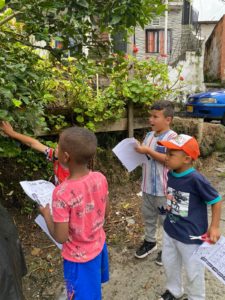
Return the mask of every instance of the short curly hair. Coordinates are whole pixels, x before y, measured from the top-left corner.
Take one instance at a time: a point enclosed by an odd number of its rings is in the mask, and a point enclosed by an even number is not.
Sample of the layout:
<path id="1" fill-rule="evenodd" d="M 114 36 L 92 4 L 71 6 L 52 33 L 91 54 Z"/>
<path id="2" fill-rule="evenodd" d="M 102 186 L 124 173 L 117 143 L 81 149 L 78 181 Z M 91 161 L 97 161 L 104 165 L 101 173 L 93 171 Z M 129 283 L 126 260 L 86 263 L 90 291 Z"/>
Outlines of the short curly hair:
<path id="1" fill-rule="evenodd" d="M 164 116 L 167 117 L 173 117 L 174 115 L 174 106 L 172 102 L 168 100 L 160 100 L 155 102 L 154 102 L 150 108 L 150 110 L 156 110 L 163 111 Z"/>
<path id="2" fill-rule="evenodd" d="M 89 163 L 91 159 L 92 159 L 96 152 L 97 146 L 97 139 L 94 133 L 86 128 L 82 128 L 77 126 L 73 126 L 64 130 L 60 135 L 59 142 L 59 144 L 62 150 L 63 151 L 67 152 L 74 161 L 79 164 L 85 164 Z"/>

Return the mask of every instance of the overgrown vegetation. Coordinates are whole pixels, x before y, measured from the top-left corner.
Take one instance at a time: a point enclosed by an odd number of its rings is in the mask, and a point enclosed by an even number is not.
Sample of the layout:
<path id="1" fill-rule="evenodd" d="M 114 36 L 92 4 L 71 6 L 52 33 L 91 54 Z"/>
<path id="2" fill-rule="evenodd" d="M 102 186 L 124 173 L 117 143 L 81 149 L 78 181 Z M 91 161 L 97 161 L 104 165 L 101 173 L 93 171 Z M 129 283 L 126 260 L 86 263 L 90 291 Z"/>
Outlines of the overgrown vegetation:
<path id="1" fill-rule="evenodd" d="M 31 133 L 33 128 L 43 125 L 43 121 L 44 97 L 45 93 L 43 83 L 50 74 L 47 69 L 39 68 L 40 56 L 36 54 L 28 47 L 16 42 L 11 42 L 8 36 L 8 32 L 16 32 L 18 36 L 23 30 L 23 25 L 13 20 L 8 23 L 1 26 L 0 37 L 0 61 L 1 65 L 0 72 L 0 119 L 7 119 L 11 121 L 15 121 L 22 130 L 29 129 Z M 7 10 L 0 17 L 0 21 L 10 15 L 11 11 Z"/>
<path id="2" fill-rule="evenodd" d="M 135 26 L 139 26 L 143 27 L 154 17 L 164 12 L 165 6 L 161 0 L 110 0 L 106 1 L 98 0 L 54 0 L 56 1 L 41 0 L 37 1 L 33 0 L 9 0 L 5 6 L 13 9 L 11 16 L 16 16 L 24 25 L 24 33 L 19 35 L 14 32 L 9 33 L 12 41 L 18 41 L 23 44 L 35 47 L 30 41 L 30 35 L 34 36 L 36 41 L 43 41 L 44 43 L 38 45 L 38 47 L 46 50 L 51 53 L 54 57 L 60 60 L 64 53 L 69 50 L 73 56 L 79 57 L 83 55 L 83 48 L 85 47 L 98 53 L 101 48 L 110 48 L 111 44 L 110 42 L 101 38 L 102 33 L 112 34 L 119 31 L 129 34 Z M 61 42 L 61 48 L 55 48 L 52 43 L 54 41 Z"/>
<path id="3" fill-rule="evenodd" d="M 132 57 L 126 57 L 122 55 L 109 55 L 113 40 L 100 38 L 102 33 L 112 34 L 119 31 L 123 31 L 125 40 L 135 26 L 144 26 L 155 16 L 163 12 L 165 7 L 160 0 L 98 1 L 85 0 L 69 1 L 48 1 L 13 0 L 6 2 L 2 1 L 0 7 L 2 11 L 0 15 L 0 59 L 1 63 L 0 78 L 1 82 L 0 91 L 0 119 L 8 120 L 13 123 L 14 127 L 25 133 L 34 134 L 45 131 L 49 128 L 57 131 L 68 125 L 61 113 L 51 114 L 50 110 L 57 108 L 68 109 L 73 114 L 72 123 L 77 123 L 95 130 L 98 125 L 106 120 L 120 119 L 129 100 L 142 105 L 147 105 L 160 96 L 162 97 L 170 92 L 167 67 L 156 60 L 138 62 Z M 97 61 L 88 59 L 84 54 L 84 49 L 99 52 L 99 47 L 104 47 L 108 54 L 103 60 L 99 55 Z M 100 84 L 103 79 L 107 83 L 104 85 Z M 0 153 L 5 152 L 1 146 Z M 72 58 L 67 58 L 68 54 L 72 55 Z M 55 43 L 59 43 L 57 48 Z"/>
<path id="4" fill-rule="evenodd" d="M 2 63 L 0 74 L 1 85 L 0 90 L 0 119 L 8 120 L 20 131 L 30 134 L 37 134 L 41 131 L 47 132 L 48 128 L 52 131 L 57 131 L 69 125 L 60 113 L 54 114 L 49 112 L 57 108 L 65 109 L 73 115 L 71 122 L 84 126 L 94 130 L 105 121 L 109 120 L 113 121 L 121 118 L 129 101 L 143 106 L 148 105 L 154 100 L 168 96 L 172 91 L 168 76 L 167 66 L 156 59 L 151 59 L 143 61 L 138 61 L 132 56 L 113 54 L 104 59 L 92 60 L 85 57 L 80 58 L 70 57 L 57 60 L 50 50 L 46 54 L 36 50 L 29 43 L 25 43 L 24 37 L 30 38 L 29 24 L 34 26 L 29 17 L 26 21 L 19 15 L 19 21 L 10 17 L 15 13 L 10 9 L 6 9 L 0 16 L 0 25 L 2 30 L 0 34 L 0 59 Z M 9 146 L 0 148 L 0 154 L 4 155 L 8 153 L 12 154 L 16 150 L 8 151 Z M 47 27 L 45 40 L 46 36 L 54 38 L 53 32 Z M 32 27 L 37 34 L 45 24 L 39 25 L 38 29 Z M 61 51 L 61 55 L 65 53 L 65 49 L 55 49 Z M 11 4 L 17 2 L 12 0 Z M 26 7 L 22 9 L 30 9 Z"/>
<path id="5" fill-rule="evenodd" d="M 109 36 L 116 32 L 124 32 L 125 41 L 136 25 L 144 27 L 153 17 L 162 13 L 165 7 L 161 0 L 122 0 L 96 1 L 88 0 L 58 1 L 10 0 L 4 5 L 4 1 L 0 1 L 0 83 L 0 120 L 9 120 L 17 131 L 36 135 L 41 132 L 57 131 L 72 124 L 78 124 L 94 130 L 101 124 L 109 120 L 113 121 L 121 118 L 129 101 L 144 107 L 160 97 L 165 97 L 173 91 L 169 81 L 167 66 L 156 59 L 137 61 L 133 56 L 127 56 L 123 53 L 117 54 L 112 53 L 113 41 L 102 38 L 103 34 Z M 42 159 L 35 153 L 33 157 L 29 151 L 21 152 L 21 145 L 0 135 L 0 157 L 17 157 L 15 169 L 24 163 L 27 178 L 35 178 L 39 171 L 46 168 Z M 96 60 L 92 60 L 84 55 L 85 50 L 98 54 Z M 68 124 L 68 119 L 64 117 L 63 110 L 69 111 L 72 116 Z M 102 49 L 106 55 L 101 57 Z"/>
<path id="6" fill-rule="evenodd" d="M 59 66 L 52 69 L 54 76 L 45 82 L 48 93 L 48 101 L 47 105 L 51 107 L 57 106 L 64 107 L 75 113 L 75 122 L 90 129 L 95 130 L 99 124 L 107 120 L 116 120 L 121 118 L 128 103 L 131 102 L 146 106 L 150 104 L 156 99 L 163 97 L 167 97 L 172 91 L 169 80 L 168 75 L 167 65 L 161 63 L 154 59 L 150 59 L 145 61 L 139 61 L 132 57 L 115 56 L 111 56 L 107 59 L 101 62 L 90 61 L 81 62 L 71 58 L 67 60 L 67 64 L 62 68 Z M 107 86 L 103 87 L 98 83 L 103 80 L 107 81 Z"/>

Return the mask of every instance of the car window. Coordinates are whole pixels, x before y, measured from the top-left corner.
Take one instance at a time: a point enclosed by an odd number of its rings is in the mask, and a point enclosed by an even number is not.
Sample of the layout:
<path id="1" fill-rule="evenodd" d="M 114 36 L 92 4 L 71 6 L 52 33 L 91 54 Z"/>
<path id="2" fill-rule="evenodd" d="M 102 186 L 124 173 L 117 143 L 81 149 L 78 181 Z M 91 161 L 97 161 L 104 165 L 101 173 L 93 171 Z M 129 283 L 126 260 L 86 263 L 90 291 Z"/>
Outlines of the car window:
<path id="1" fill-rule="evenodd" d="M 195 98 L 191 97 L 189 98 L 188 99 L 189 104 L 190 103 L 194 101 L 194 99 Z"/>

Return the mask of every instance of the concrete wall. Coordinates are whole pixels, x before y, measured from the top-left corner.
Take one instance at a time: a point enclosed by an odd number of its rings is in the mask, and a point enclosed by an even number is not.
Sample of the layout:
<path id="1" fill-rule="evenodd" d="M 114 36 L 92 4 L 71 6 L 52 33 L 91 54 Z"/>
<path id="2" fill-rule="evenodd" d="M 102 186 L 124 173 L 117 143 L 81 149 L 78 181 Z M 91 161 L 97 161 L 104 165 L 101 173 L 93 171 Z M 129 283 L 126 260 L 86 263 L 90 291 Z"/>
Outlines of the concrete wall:
<path id="1" fill-rule="evenodd" d="M 202 42 L 202 55 L 204 58 L 205 52 L 205 44 L 208 39 L 212 33 L 217 23 L 217 21 L 209 21 L 203 22 L 199 22 L 200 30 L 200 36 L 199 36 Z M 204 65 L 204 60 L 203 63 Z"/>
<path id="2" fill-rule="evenodd" d="M 194 52 L 187 52 L 184 60 L 180 61 L 176 67 L 169 67 L 169 76 L 172 83 L 176 81 L 179 75 L 179 70 L 181 70 L 180 74 L 184 79 L 182 82 L 178 81 L 173 88 L 177 91 L 177 95 L 173 95 L 173 99 L 177 98 L 176 99 L 180 102 L 185 102 L 187 95 L 205 91 L 205 87 L 203 75 L 203 56 L 199 56 Z"/>
<path id="3" fill-rule="evenodd" d="M 181 39 L 182 25 L 182 1 L 178 1 L 175 5 L 170 5 L 168 15 L 168 30 L 172 30 L 172 51 L 171 55 L 169 55 L 168 60 L 170 60 L 170 56 L 172 55 L 174 60 L 179 56 L 179 47 L 178 47 Z M 146 53 L 146 29 L 164 29 L 165 24 L 165 20 L 164 16 L 160 16 L 159 19 L 159 25 L 156 25 L 150 24 L 143 29 L 139 27 L 137 28 L 136 28 L 135 32 L 136 44 L 139 50 L 136 56 L 139 59 L 144 59 L 150 56 L 154 56 L 158 57 L 160 53 Z"/>
<path id="4" fill-rule="evenodd" d="M 219 22 L 218 22 L 209 38 L 206 43 L 205 46 L 204 67 L 205 81 L 208 82 L 214 82 L 218 81 L 221 82 L 225 82 L 225 16 L 223 16 Z"/>
<path id="5" fill-rule="evenodd" d="M 201 30 L 200 28 L 201 38 L 202 38 L 204 43 L 205 43 L 211 34 L 215 27 L 217 23 L 218 22 L 213 23 L 209 23 L 205 22 L 206 23 L 201 22 L 199 23 Z"/>

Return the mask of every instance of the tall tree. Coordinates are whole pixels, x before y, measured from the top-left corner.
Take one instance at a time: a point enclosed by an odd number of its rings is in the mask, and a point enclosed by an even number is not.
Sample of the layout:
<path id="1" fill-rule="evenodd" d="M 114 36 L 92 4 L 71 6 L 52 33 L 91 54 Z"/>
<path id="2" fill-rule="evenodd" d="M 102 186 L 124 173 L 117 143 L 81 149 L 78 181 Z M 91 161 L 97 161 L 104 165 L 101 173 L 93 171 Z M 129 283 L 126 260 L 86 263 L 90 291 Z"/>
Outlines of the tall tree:
<path id="1" fill-rule="evenodd" d="M 44 61 L 40 57 L 33 49 L 38 48 L 44 49 L 50 52 L 55 57 L 60 60 L 64 53 L 69 50 L 75 53 L 73 55 L 82 56 L 83 47 L 95 49 L 101 46 L 109 46 L 109 44 L 100 38 L 102 33 L 106 32 L 110 34 L 119 31 L 123 31 L 128 32 L 138 25 L 143 26 L 149 22 L 153 17 L 163 12 L 165 8 L 161 0 L 53 0 L 0 0 L 0 61 L 1 65 L 0 72 L 0 119 L 7 119 L 16 123 L 23 129 L 27 129 L 31 132 L 38 127 L 43 126 L 44 121 L 43 117 L 45 112 L 44 109 L 48 97 L 50 97 L 46 88 L 46 79 L 53 77 L 53 69 L 51 63 L 49 65 Z M 55 48 L 52 42 L 57 41 L 62 44 L 60 48 Z M 67 80 L 69 71 L 64 71 Z M 69 67 L 64 65 L 62 68 Z"/>
<path id="2" fill-rule="evenodd" d="M 45 41 L 44 45 L 37 47 L 46 49 L 59 58 L 64 51 L 70 50 L 77 54 L 81 54 L 84 46 L 90 49 L 102 46 L 106 46 L 107 42 L 100 38 L 102 32 L 106 32 L 110 34 L 122 30 L 127 32 L 136 26 L 144 27 L 153 17 L 162 13 L 165 8 L 162 0 L 111 0 L 107 1 L 101 0 L 11 0 L 6 2 L 5 8 L 9 7 L 13 9 L 12 15 L 1 21 L 0 26 L 7 22 L 12 17 L 16 16 L 24 25 L 24 34 L 19 35 L 12 32 L 9 37 L 12 41 L 18 41 L 26 45 L 34 46 L 30 42 L 30 36 L 33 35 L 36 41 Z M 52 40 L 62 43 L 60 49 L 55 49 L 52 46 Z"/>

